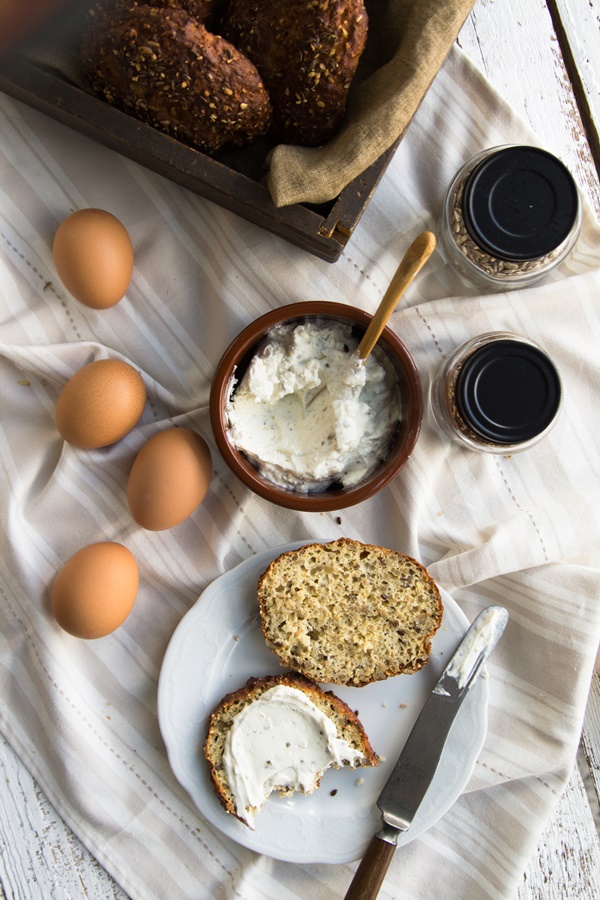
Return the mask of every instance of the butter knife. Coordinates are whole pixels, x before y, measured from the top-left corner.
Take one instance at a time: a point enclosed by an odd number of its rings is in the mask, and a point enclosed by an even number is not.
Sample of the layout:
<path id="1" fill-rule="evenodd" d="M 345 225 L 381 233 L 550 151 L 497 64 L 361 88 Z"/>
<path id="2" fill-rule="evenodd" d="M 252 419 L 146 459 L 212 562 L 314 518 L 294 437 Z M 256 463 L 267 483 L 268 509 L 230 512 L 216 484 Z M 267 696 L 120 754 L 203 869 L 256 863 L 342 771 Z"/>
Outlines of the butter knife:
<path id="1" fill-rule="evenodd" d="M 435 774 L 448 736 L 457 713 L 501 636 L 508 621 L 508 612 L 502 606 L 489 606 L 476 617 L 439 679 L 421 712 L 377 801 L 382 814 L 382 828 L 372 839 L 345 896 L 345 900 L 374 900 L 377 896 L 396 848 L 399 835 L 408 830 Z"/>

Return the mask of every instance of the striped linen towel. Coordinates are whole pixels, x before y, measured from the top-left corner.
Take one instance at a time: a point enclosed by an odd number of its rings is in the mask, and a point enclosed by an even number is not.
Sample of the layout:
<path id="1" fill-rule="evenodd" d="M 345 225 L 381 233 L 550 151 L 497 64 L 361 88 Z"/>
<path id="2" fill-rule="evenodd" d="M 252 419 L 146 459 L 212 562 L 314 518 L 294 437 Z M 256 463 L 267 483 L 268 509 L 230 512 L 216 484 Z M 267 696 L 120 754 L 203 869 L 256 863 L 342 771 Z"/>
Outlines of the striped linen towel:
<path id="1" fill-rule="evenodd" d="M 304 299 L 338 300 L 374 311 L 404 250 L 421 230 L 434 227 L 446 185 L 463 161 L 482 148 L 509 142 L 536 142 L 456 48 L 437 76 L 345 252 L 333 267 L 15 101 L 0 96 L 0 366 L 3 399 L 0 423 L 2 566 L 0 574 L 0 728 L 65 820 L 132 898 L 227 898 L 292 900 L 343 897 L 356 865 L 291 864 L 257 854 L 230 840 L 206 821 L 171 772 L 157 719 L 157 686 L 163 655 L 180 620 L 214 579 L 254 554 L 297 539 L 349 537 L 401 550 L 421 560 L 471 620 L 486 604 L 501 603 L 511 613 L 508 629 L 489 664 L 489 731 L 466 790 L 443 818 L 396 853 L 381 893 L 382 898 L 427 898 L 443 884 L 443 897 L 459 900 L 511 897 L 572 769 L 599 638 L 600 463 L 599 459 L 600 297 L 599 228 L 586 207 L 582 236 L 569 263 L 537 288 L 485 296 L 465 288 L 436 252 L 411 288 L 391 324 L 413 354 L 426 390 L 439 364 L 463 341 L 482 332 L 510 329 L 544 345 L 559 367 L 565 388 L 565 406 L 553 432 L 536 447 L 512 458 L 475 454 L 449 444 L 426 415 L 416 450 L 403 472 L 378 497 L 339 514 L 305 514 L 279 509 L 248 492 L 228 470 L 213 444 L 207 412 L 211 377 L 223 348 L 250 320 L 278 305 Z M 189 519 L 171 531 L 148 533 L 133 523 L 126 502 L 127 477 L 136 453 L 149 437 L 173 423 L 196 429 L 212 444 L 214 473 L 207 498 Z M 59 567 L 80 547 L 98 540 L 120 540 L 140 564 L 140 589 L 132 615 L 112 636 L 89 643 L 61 632 L 49 613 L 49 588 Z M 51 247 L 56 226 L 70 211 L 87 206 L 109 209 L 128 227 L 136 251 L 135 272 L 126 298 L 114 308 L 100 313 L 82 307 L 64 291 L 53 265 Z M 129 361 L 141 371 L 149 396 L 142 420 L 127 437 L 105 450 L 82 451 L 61 441 L 52 416 L 60 388 L 82 365 L 108 356 Z"/>

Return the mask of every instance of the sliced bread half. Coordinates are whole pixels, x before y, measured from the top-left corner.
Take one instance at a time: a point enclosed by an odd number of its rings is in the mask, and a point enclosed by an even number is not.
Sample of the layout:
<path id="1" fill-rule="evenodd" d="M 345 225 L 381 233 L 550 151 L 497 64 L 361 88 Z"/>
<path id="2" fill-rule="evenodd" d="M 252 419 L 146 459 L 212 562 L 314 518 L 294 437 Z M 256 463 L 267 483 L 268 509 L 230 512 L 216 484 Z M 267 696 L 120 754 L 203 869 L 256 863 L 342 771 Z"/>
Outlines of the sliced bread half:
<path id="1" fill-rule="evenodd" d="M 427 663 L 431 652 L 432 638 L 442 622 L 443 606 L 439 590 L 423 565 L 402 553 L 344 538 L 324 544 L 315 543 L 284 553 L 274 560 L 258 581 L 258 593 L 262 630 L 268 646 L 279 658 L 282 665 L 300 672 L 315 682 L 361 686 L 402 673 L 415 673 Z"/>

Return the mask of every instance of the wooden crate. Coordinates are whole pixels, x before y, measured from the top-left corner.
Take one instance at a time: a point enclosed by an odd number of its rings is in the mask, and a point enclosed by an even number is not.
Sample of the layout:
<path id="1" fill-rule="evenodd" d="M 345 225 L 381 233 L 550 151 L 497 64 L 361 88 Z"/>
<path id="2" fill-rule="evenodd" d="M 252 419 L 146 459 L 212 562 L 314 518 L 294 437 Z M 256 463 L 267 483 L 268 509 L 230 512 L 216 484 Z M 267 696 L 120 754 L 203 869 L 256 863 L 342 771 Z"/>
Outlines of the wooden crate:
<path id="1" fill-rule="evenodd" d="M 265 157 L 272 147 L 265 141 L 249 148 L 239 148 L 212 157 L 194 149 L 113 107 L 64 75 L 60 62 L 61 51 L 70 56 L 76 25 L 71 16 L 66 16 L 27 47 L 0 59 L 0 90 L 229 210 L 329 262 L 335 262 L 350 239 L 397 147 L 398 141 L 374 163 L 344 189 L 334 201 L 318 206 L 299 204 L 277 208 L 272 201 L 268 190 L 261 182 Z M 45 57 L 46 49 L 53 58 L 50 65 Z"/>

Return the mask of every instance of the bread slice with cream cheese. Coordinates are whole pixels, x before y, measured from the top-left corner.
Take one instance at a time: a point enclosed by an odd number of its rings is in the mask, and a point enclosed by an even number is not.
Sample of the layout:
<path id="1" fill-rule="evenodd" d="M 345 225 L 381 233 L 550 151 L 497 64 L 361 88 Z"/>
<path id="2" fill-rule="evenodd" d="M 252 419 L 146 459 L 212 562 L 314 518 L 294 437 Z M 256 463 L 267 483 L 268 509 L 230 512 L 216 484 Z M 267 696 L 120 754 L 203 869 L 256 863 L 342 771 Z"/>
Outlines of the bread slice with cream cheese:
<path id="1" fill-rule="evenodd" d="M 254 828 L 254 818 L 272 791 L 286 797 L 298 791 L 308 794 L 317 789 L 326 768 L 378 766 L 378 758 L 359 719 L 346 703 L 331 692 L 326 692 L 300 674 L 291 672 L 281 675 L 249 679 L 244 687 L 225 696 L 210 716 L 204 750 L 214 788 L 225 810 L 250 827 Z M 260 703 L 259 726 L 245 724 L 242 716 Z M 334 752 L 326 753 L 324 743 L 335 745 Z M 306 731 L 302 718 L 306 713 L 309 717 Z M 280 689 L 283 689 L 283 713 L 281 707 Z M 313 741 L 321 746 L 312 746 Z"/>

